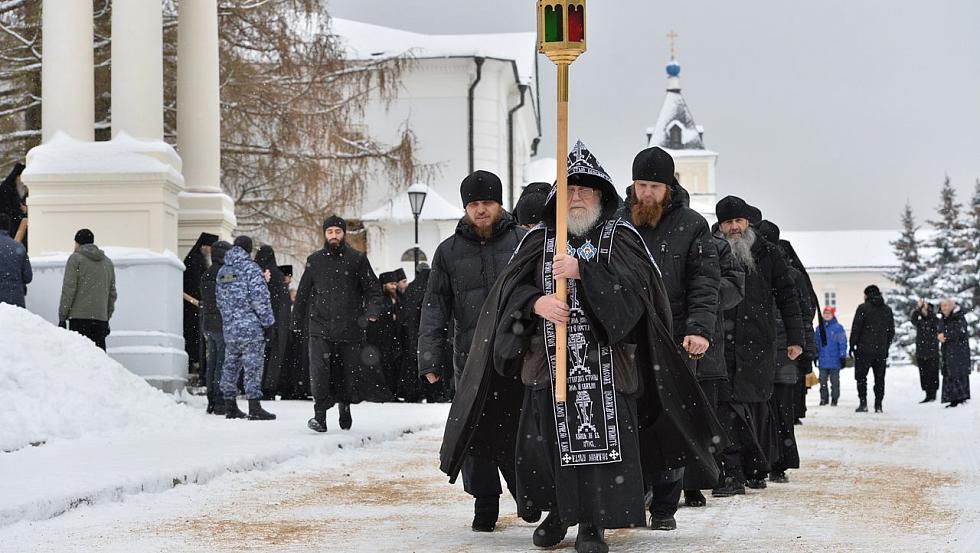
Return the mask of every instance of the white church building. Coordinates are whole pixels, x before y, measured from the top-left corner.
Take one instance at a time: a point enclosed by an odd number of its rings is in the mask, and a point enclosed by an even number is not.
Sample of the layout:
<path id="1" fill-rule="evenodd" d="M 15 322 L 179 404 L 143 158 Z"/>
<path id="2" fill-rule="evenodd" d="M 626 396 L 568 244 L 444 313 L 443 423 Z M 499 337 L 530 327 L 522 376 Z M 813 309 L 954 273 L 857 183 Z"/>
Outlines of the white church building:
<path id="1" fill-rule="evenodd" d="M 895 269 L 898 264 L 890 243 L 899 237 L 899 231 L 881 230 L 837 230 L 833 231 L 790 231 L 782 233 L 782 238 L 791 242 L 807 269 L 822 307 L 828 305 L 835 307 L 840 321 L 849 332 L 854 313 L 863 300 L 863 289 L 873 283 L 883 290 L 892 287 L 886 273 Z M 710 223 L 716 220 L 714 209 L 717 202 L 716 166 L 719 154 L 706 148 L 703 127 L 695 123 L 691 109 L 682 95 L 680 80 L 681 65 L 673 58 L 666 67 L 667 83 L 666 95 L 655 124 L 646 130 L 647 147 L 658 146 L 669 152 L 675 160 L 675 175 L 691 196 L 691 207 L 703 215 Z M 780 224 L 779 214 L 772 214 L 775 224 Z M 741 196 L 736 189 L 731 194 Z M 752 204 L 752 198 L 746 197 L 746 201 Z"/>
<path id="2" fill-rule="evenodd" d="M 401 73 L 400 91 L 389 105 L 374 100 L 366 110 L 364 123 L 371 135 L 382 141 L 393 141 L 406 123 L 417 139 L 416 157 L 432 171 L 424 183 L 427 194 L 420 216 L 420 260 L 429 262 L 438 244 L 453 233 L 463 210 L 458 189 L 463 177 L 476 170 L 488 170 L 499 176 L 503 184 L 504 208 L 511 209 L 527 180 L 529 163 L 540 134 L 537 89 L 537 45 L 535 32 L 452 35 L 426 34 L 336 18 L 332 19 L 333 31 L 342 39 L 350 59 L 373 59 L 406 55 L 412 60 Z M 377 273 L 402 268 L 413 276 L 414 219 L 405 191 L 392 193 L 390 183 L 378 182 L 368 187 L 362 207 L 345 215 L 363 221 L 367 235 L 367 253 Z"/>

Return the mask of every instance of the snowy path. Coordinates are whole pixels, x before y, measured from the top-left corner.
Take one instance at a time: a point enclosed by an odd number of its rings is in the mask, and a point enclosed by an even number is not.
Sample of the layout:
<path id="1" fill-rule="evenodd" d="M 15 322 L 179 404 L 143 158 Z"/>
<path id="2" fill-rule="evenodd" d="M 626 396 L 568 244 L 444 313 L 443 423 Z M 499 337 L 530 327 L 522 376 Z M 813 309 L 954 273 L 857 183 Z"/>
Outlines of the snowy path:
<path id="1" fill-rule="evenodd" d="M 298 458 L 266 470 L 220 475 L 204 485 L 183 485 L 162 493 L 143 493 L 115 503 L 79 508 L 49 521 L 20 523 L 0 529 L 0 550 L 37 553 L 59 551 L 141 552 L 148 551 L 344 551 L 529 552 L 532 527 L 516 519 L 507 501 L 496 533 L 479 535 L 468 530 L 472 503 L 459 486 L 449 486 L 436 468 L 441 431 L 434 428 L 362 448 Z M 804 468 L 790 473 L 791 482 L 731 499 L 710 499 L 707 509 L 681 508 L 677 515 L 679 530 L 667 533 L 640 529 L 609 532 L 609 541 L 614 551 L 866 551 L 871 552 L 980 551 L 980 401 L 951 411 L 936 404 L 917 405 L 920 395 L 913 367 L 890 368 L 885 414 L 855 414 L 854 385 L 850 371 L 843 376 L 844 394 L 839 408 L 815 407 L 816 390 L 811 390 L 809 415 L 798 429 Z M 575 530 L 563 544 L 570 550 Z"/>

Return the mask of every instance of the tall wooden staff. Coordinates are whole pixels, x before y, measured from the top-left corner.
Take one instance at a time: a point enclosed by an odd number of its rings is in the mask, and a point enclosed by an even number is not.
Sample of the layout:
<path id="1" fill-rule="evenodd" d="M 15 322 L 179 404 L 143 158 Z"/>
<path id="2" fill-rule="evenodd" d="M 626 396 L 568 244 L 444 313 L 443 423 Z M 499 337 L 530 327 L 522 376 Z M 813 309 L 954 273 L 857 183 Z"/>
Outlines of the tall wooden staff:
<path id="1" fill-rule="evenodd" d="M 555 252 L 565 254 L 567 249 L 567 169 L 569 65 L 586 50 L 585 30 L 586 14 L 586 0 L 537 0 L 539 52 L 545 54 L 557 67 L 558 82 L 557 91 L 557 135 L 556 146 L 557 156 L 556 239 Z M 556 384 L 555 396 L 557 401 L 565 402 L 567 390 L 567 325 L 556 324 Z M 567 296 L 567 279 L 560 279 L 556 284 L 556 297 L 564 302 Z"/>

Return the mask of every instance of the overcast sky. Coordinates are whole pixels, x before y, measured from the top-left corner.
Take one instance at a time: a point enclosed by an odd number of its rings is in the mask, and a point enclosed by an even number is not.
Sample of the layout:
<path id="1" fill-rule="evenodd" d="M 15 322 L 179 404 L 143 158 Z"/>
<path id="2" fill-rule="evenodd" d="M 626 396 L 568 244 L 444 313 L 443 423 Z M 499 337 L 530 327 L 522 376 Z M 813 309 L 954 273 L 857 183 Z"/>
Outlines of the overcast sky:
<path id="1" fill-rule="evenodd" d="M 761 207 L 765 215 L 786 230 L 877 228 L 897 228 L 899 212 L 910 198 L 920 220 L 932 217 L 944 175 L 948 174 L 966 204 L 980 170 L 980 2 L 969 0 L 915 2 L 908 0 L 828 0 L 806 3 L 781 0 L 656 2 L 648 0 L 591 0 L 589 7 L 588 51 L 571 68 L 570 138 L 583 138 L 622 189 L 629 181 L 632 156 L 645 146 L 645 128 L 654 124 L 665 94 L 665 66 L 669 58 L 668 31 L 677 31 L 683 93 L 698 124 L 704 126 L 706 147 L 718 152 L 718 194 L 736 194 Z M 444 34 L 535 30 L 534 0 L 330 0 L 332 15 L 421 32 Z M 554 155 L 554 65 L 539 56 L 544 137 L 539 152 Z"/>

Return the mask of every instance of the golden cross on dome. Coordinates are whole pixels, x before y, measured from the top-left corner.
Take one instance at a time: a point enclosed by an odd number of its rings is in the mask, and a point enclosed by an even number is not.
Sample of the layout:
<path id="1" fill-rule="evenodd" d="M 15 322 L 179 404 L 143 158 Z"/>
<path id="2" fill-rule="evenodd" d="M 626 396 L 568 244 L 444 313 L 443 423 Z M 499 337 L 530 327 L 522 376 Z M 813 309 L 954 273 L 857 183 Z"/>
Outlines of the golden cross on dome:
<path id="1" fill-rule="evenodd" d="M 672 60 L 676 59 L 676 40 L 679 35 L 673 30 L 672 30 L 666 35 L 670 41 L 670 59 Z"/>

